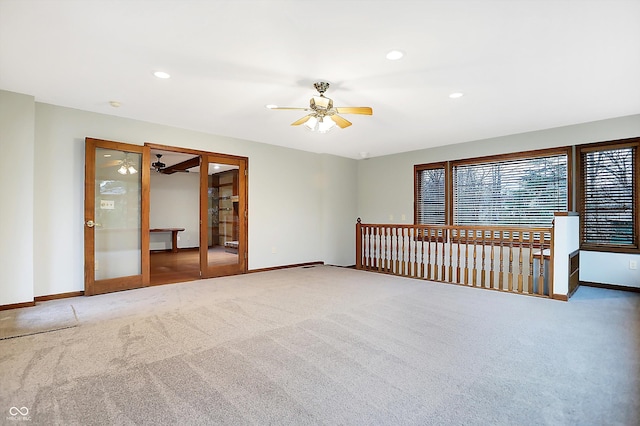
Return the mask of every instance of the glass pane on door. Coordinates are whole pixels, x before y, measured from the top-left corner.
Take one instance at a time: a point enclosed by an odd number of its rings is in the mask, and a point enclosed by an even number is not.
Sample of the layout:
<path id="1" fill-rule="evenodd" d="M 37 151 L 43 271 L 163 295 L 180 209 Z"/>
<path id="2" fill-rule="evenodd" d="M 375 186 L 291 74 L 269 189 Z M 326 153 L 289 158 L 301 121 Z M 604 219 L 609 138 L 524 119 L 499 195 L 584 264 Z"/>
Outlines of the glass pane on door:
<path id="1" fill-rule="evenodd" d="M 101 148 L 96 148 L 95 153 L 95 247 L 95 280 L 100 280 L 142 274 L 141 243 L 141 208 L 142 183 L 141 174 L 142 154 Z"/>
<path id="2" fill-rule="evenodd" d="M 208 166 L 208 198 L 207 239 L 208 249 L 207 258 L 208 266 L 217 266 L 238 264 L 239 234 L 239 167 L 234 165 L 211 163 Z"/>

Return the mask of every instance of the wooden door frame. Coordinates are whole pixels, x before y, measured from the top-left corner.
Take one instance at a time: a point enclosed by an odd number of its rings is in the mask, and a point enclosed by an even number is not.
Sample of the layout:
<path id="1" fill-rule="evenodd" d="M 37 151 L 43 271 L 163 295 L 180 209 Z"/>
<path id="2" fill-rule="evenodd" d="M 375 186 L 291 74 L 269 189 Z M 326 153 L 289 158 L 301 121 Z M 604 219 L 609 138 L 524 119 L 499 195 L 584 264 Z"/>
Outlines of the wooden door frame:
<path id="1" fill-rule="evenodd" d="M 201 211 L 200 215 L 201 225 L 201 240 L 205 245 L 205 250 L 201 250 L 201 265 L 202 277 L 206 278 L 236 274 L 239 269 L 239 273 L 247 273 L 248 255 L 248 158 L 244 157 L 211 153 L 206 153 L 207 161 L 201 161 Z M 238 186 L 239 204 L 238 215 L 239 237 L 238 264 L 227 265 L 223 266 L 216 266 L 217 273 L 210 273 L 209 266 L 207 262 L 208 238 L 208 229 L 207 225 L 208 217 L 208 161 L 210 157 L 214 158 L 216 163 L 220 163 L 237 165 L 239 170 L 238 177 Z"/>
<path id="2" fill-rule="evenodd" d="M 238 251 L 238 255 L 241 262 L 240 273 L 247 273 L 248 269 L 248 164 L 248 158 L 240 156 L 198 150 L 153 143 L 151 142 L 145 142 L 144 146 L 149 148 L 149 151 L 154 150 L 158 150 L 200 156 L 200 222 L 199 238 L 201 278 L 207 278 L 211 276 L 207 273 L 208 267 L 206 255 L 206 250 L 208 249 L 206 228 L 207 220 L 207 210 L 208 170 L 203 170 L 204 164 L 203 158 L 211 156 L 224 159 L 233 162 L 240 162 L 244 164 L 245 175 L 244 178 L 245 182 L 240 199 L 244 201 L 243 211 L 239 211 L 239 217 L 241 228 L 244 230 L 240 232 L 242 240 L 241 245 L 244 249 L 244 252 Z"/>
<path id="3" fill-rule="evenodd" d="M 150 149 L 145 146 L 86 137 L 85 142 L 85 180 L 84 231 L 84 295 L 90 295 L 148 286 L 150 279 L 149 226 L 149 195 L 150 169 L 144 166 L 150 161 Z M 88 227 L 86 222 L 95 220 L 95 176 L 96 172 L 95 155 L 96 148 L 101 148 L 141 154 L 141 197 L 140 216 L 141 222 L 140 226 L 141 238 L 141 273 L 138 275 L 100 280 L 99 289 L 95 279 L 95 228 Z"/>

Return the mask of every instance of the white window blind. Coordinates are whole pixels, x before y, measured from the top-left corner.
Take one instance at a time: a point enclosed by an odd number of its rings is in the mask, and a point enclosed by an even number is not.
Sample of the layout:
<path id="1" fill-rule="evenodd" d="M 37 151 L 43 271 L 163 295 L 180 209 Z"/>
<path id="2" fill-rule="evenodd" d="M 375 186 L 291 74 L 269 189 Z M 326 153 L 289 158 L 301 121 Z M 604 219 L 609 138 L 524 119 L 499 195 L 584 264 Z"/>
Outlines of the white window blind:
<path id="1" fill-rule="evenodd" d="M 433 168 L 418 170 L 416 174 L 416 224 L 422 224 L 445 225 L 445 171 L 444 167 Z"/>
<path id="2" fill-rule="evenodd" d="M 604 245 L 635 245 L 634 221 L 636 205 L 634 194 L 636 147 L 626 147 L 615 149 L 609 149 L 582 153 L 582 178 L 583 190 L 581 206 L 582 222 L 582 242 L 587 244 Z"/>
<path id="3" fill-rule="evenodd" d="M 453 165 L 453 220 L 456 225 L 534 226 L 543 227 L 551 226 L 555 212 L 568 210 L 567 154 L 560 154 L 542 157 L 513 159 L 475 164 L 467 164 Z"/>

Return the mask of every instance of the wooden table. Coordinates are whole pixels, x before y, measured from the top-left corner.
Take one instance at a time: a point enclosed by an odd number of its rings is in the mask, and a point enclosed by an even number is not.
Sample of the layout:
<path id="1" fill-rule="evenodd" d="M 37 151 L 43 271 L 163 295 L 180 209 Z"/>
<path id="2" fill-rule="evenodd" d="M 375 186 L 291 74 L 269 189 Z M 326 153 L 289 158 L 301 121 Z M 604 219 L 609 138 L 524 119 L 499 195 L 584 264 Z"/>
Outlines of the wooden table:
<path id="1" fill-rule="evenodd" d="M 171 232 L 172 236 L 172 247 L 171 251 L 174 253 L 178 253 L 177 240 L 177 236 L 178 232 L 186 230 L 183 228 L 153 228 L 155 229 L 150 229 L 150 233 L 158 233 Z"/>

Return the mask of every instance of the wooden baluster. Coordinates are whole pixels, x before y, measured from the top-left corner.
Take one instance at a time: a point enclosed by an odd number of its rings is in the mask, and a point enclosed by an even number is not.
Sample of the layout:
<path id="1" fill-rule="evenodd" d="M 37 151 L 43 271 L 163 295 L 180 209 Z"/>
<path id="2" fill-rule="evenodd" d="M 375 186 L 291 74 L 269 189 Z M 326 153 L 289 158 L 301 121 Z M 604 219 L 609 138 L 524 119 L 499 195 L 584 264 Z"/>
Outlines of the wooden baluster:
<path id="1" fill-rule="evenodd" d="M 371 252 L 372 260 L 372 268 L 379 268 L 379 262 L 377 262 L 377 258 L 379 249 L 378 249 L 377 245 L 378 233 L 378 227 L 372 227 L 372 254 Z"/>
<path id="2" fill-rule="evenodd" d="M 519 230 L 518 237 L 519 248 L 518 255 L 518 268 L 519 266 L 518 275 L 518 292 L 523 294 L 523 232 Z"/>
<path id="3" fill-rule="evenodd" d="M 494 288 L 494 267 L 495 255 L 494 251 L 495 247 L 494 242 L 495 244 L 495 235 L 494 231 L 489 231 L 491 232 L 490 239 L 491 237 L 490 244 L 490 277 L 489 282 L 490 288 Z"/>
<path id="4" fill-rule="evenodd" d="M 424 255 L 425 253 L 424 245 L 425 235 L 425 229 L 423 228 L 419 230 L 419 232 L 421 239 L 421 260 L 420 273 L 420 277 L 424 279 L 425 277 Z"/>
<path id="5" fill-rule="evenodd" d="M 445 235 L 446 230 L 445 229 L 441 229 L 442 250 L 441 257 L 440 279 L 440 281 L 446 282 L 446 278 L 445 274 L 446 270 L 445 258 L 446 254 L 446 233 Z"/>
<path id="6" fill-rule="evenodd" d="M 431 230 L 430 228 L 426 230 L 428 232 L 427 245 L 427 254 L 428 252 L 427 261 L 427 279 L 431 280 L 431 269 L 432 271 L 431 264 Z"/>
<path id="7" fill-rule="evenodd" d="M 504 290 L 504 235 L 503 231 L 500 231 L 500 245 L 499 250 L 500 248 L 499 259 L 499 278 L 498 282 L 499 288 L 500 290 Z"/>
<path id="8" fill-rule="evenodd" d="M 465 253 L 464 260 L 465 258 L 464 269 L 464 284 L 467 285 L 469 284 L 469 247 L 468 243 L 469 231 L 467 228 L 465 231 L 464 243 L 465 241 Z"/>
<path id="9" fill-rule="evenodd" d="M 509 231 L 509 262 L 508 283 L 508 291 L 513 291 L 513 257 L 513 231 Z"/>
<path id="10" fill-rule="evenodd" d="M 438 261 L 440 258 L 440 245 L 439 241 L 440 239 L 438 236 L 438 230 L 434 228 L 434 238 L 436 251 L 433 256 L 433 279 L 437 281 L 438 281 L 438 273 L 440 270 L 440 268 L 438 268 Z"/>
<path id="11" fill-rule="evenodd" d="M 487 286 L 486 269 L 486 264 L 485 249 L 487 246 L 487 242 L 485 230 L 483 228 L 483 230 L 479 232 L 482 232 L 482 263 L 480 263 L 480 285 L 481 287 L 485 287 Z"/>
<path id="12" fill-rule="evenodd" d="M 477 231 L 473 229 L 473 258 L 472 279 L 472 284 L 474 287 L 477 286 Z"/>
<path id="13" fill-rule="evenodd" d="M 370 270 L 371 268 L 371 264 L 372 260 L 371 257 L 372 249 L 371 232 L 371 227 L 366 227 L 366 239 L 365 243 L 366 249 L 366 262 L 365 260 L 366 265 L 365 270 Z"/>
<path id="14" fill-rule="evenodd" d="M 370 246 L 371 242 L 369 236 L 369 227 L 365 226 L 362 231 L 364 234 L 364 242 L 363 246 L 364 254 L 363 266 L 365 270 L 365 271 L 369 269 L 369 263 L 371 255 L 371 250 Z"/>
<path id="15" fill-rule="evenodd" d="M 419 278 L 418 265 L 418 239 L 417 228 L 413 227 L 411 232 L 412 238 L 412 240 L 414 244 L 414 259 L 413 272 L 412 276 L 417 278 L 418 276 Z"/>
<path id="16" fill-rule="evenodd" d="M 456 230 L 456 242 L 457 250 L 456 271 L 456 283 L 460 284 L 461 280 L 461 269 L 460 265 L 461 261 L 461 239 L 460 230 Z"/>
<path id="17" fill-rule="evenodd" d="M 394 251 L 393 247 L 394 237 L 393 239 L 394 233 L 394 228 L 389 228 L 387 229 L 388 233 L 388 237 L 389 241 L 387 249 L 388 250 L 387 254 L 386 269 L 387 272 L 392 271 L 393 267 L 393 263 Z"/>
<path id="18" fill-rule="evenodd" d="M 453 243 L 452 232 L 450 229 L 446 229 L 447 235 L 447 241 L 449 245 L 449 255 L 448 276 L 448 282 L 452 283 L 454 282 L 453 273 Z"/>
<path id="19" fill-rule="evenodd" d="M 399 255 L 400 257 L 399 248 L 400 244 L 399 235 L 399 230 L 398 228 L 394 228 L 395 232 L 395 244 L 394 261 L 392 267 L 393 271 L 396 275 L 399 274 Z"/>
<path id="20" fill-rule="evenodd" d="M 529 235 L 529 263 L 528 286 L 528 293 L 531 294 L 533 293 L 533 282 L 534 276 L 533 278 L 534 270 L 534 232 L 530 230 Z"/>
<path id="21" fill-rule="evenodd" d="M 537 280 L 538 295 L 547 295 L 544 290 L 544 266 L 545 268 L 544 261 L 544 232 L 540 231 L 540 257 L 539 262 L 540 265 L 539 276 L 536 278 Z"/>
<path id="22" fill-rule="evenodd" d="M 378 260 L 377 265 L 378 271 L 385 271 L 384 259 L 386 258 L 386 240 L 385 231 L 386 231 L 384 227 L 378 227 L 378 243 L 379 247 L 377 253 L 378 251 Z"/>
<path id="23" fill-rule="evenodd" d="M 401 235 L 402 241 L 402 252 L 401 271 L 401 275 L 406 275 L 406 267 L 405 269 L 406 264 L 405 255 L 406 251 L 405 240 L 405 228 L 400 228 Z"/>

